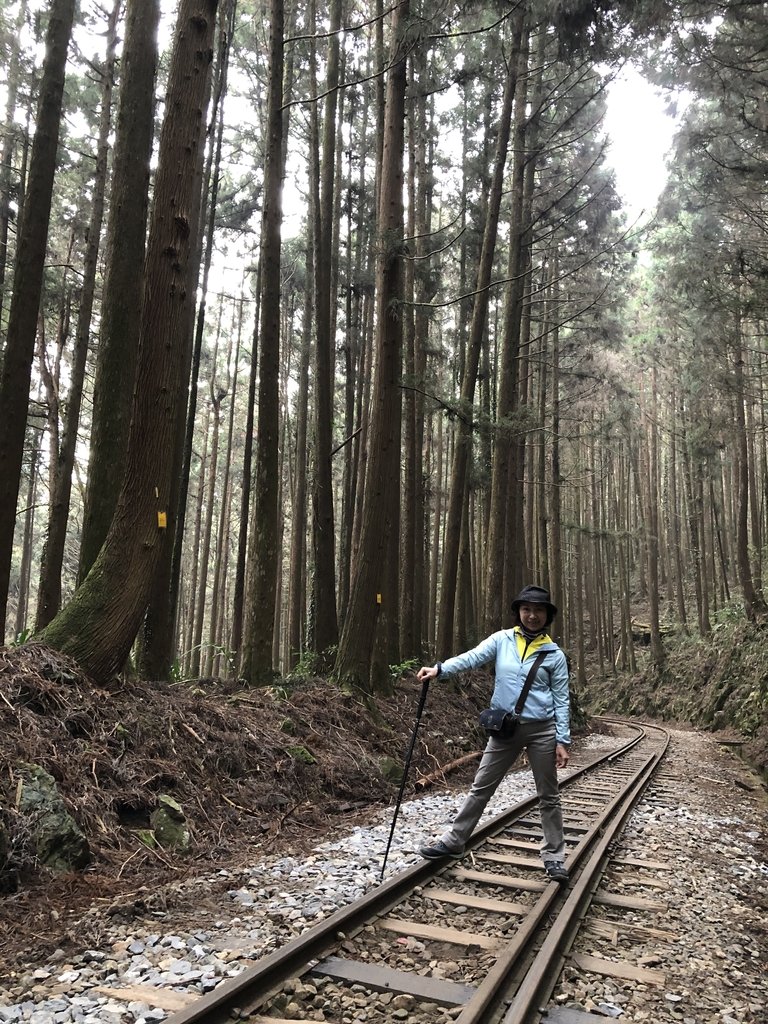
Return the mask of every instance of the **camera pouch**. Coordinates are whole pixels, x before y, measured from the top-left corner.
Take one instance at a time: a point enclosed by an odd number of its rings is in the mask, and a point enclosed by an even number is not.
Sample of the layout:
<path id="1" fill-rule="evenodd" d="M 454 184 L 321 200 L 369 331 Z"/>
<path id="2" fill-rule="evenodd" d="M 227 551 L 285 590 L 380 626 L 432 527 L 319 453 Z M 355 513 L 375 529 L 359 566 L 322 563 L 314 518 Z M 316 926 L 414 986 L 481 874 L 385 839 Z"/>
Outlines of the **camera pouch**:
<path id="1" fill-rule="evenodd" d="M 527 676 L 513 711 L 496 708 L 489 708 L 482 711 L 479 717 L 479 724 L 486 732 L 489 737 L 494 736 L 498 738 L 508 739 L 512 736 L 520 719 L 522 709 L 539 667 L 547 656 L 547 651 L 543 650 L 537 654 Z"/>
<path id="2" fill-rule="evenodd" d="M 489 708 L 482 711 L 479 717 L 479 725 L 484 729 L 488 736 L 494 736 L 498 738 L 510 738 L 516 729 L 519 719 L 515 713 L 498 708 Z"/>

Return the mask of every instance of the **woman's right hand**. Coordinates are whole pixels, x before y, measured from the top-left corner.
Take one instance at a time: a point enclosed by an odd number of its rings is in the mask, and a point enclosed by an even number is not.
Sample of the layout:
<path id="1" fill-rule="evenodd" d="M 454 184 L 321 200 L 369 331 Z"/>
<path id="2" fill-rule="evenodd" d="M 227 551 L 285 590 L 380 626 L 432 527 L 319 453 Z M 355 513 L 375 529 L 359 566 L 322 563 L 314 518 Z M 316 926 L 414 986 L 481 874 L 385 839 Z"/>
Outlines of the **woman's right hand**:
<path id="1" fill-rule="evenodd" d="M 420 682 L 436 678 L 438 674 L 437 665 L 433 666 L 424 666 L 417 672 L 417 680 Z"/>

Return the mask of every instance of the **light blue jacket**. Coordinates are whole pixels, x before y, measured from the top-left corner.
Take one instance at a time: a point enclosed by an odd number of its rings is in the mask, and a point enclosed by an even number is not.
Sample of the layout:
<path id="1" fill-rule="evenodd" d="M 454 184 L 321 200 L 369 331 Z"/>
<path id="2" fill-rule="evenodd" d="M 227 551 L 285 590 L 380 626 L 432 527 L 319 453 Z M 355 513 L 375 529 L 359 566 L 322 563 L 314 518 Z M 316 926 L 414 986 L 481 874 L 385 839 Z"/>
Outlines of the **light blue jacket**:
<path id="1" fill-rule="evenodd" d="M 495 661 L 495 684 L 490 707 L 513 710 L 537 653 L 547 650 L 547 656 L 539 666 L 520 716 L 522 721 L 555 719 L 557 742 L 567 745 L 571 743 L 569 717 L 569 674 L 565 655 L 558 645 L 547 636 L 544 641 L 536 640 L 529 645 L 522 660 L 519 652 L 516 628 L 495 632 L 470 651 L 450 658 L 441 664 L 441 675 L 450 676 Z"/>

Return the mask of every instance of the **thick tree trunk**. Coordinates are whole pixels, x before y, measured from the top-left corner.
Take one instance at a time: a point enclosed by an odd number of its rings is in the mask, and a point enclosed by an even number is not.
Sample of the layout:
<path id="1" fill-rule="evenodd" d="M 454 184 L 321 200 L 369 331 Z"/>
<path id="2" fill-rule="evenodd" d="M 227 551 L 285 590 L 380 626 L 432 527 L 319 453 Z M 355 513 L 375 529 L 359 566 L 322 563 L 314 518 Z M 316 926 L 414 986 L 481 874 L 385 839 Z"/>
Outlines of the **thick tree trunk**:
<path id="1" fill-rule="evenodd" d="M 176 445 L 171 499 L 175 510 L 173 543 L 165 548 L 158 566 L 143 633 L 140 668 L 148 678 L 168 678 L 177 652 L 175 623 L 177 618 L 182 556 L 198 386 L 200 355 L 206 318 L 206 299 L 209 273 L 212 260 L 214 221 L 217 212 L 223 127 L 223 112 L 235 3 L 231 0 L 219 7 L 217 55 L 213 70 L 214 82 L 208 153 L 200 187 L 201 223 L 206 223 L 205 236 L 201 235 L 199 252 L 204 252 L 201 284 L 198 290 L 193 283 L 193 291 L 201 296 L 196 322 L 190 305 L 188 362 L 183 372 L 189 378 L 188 399 L 185 414 L 181 414 Z M 197 254 L 194 259 L 196 270 L 199 262 Z"/>
<path id="2" fill-rule="evenodd" d="M 522 480 L 521 462 L 524 457 L 524 438 L 513 438 L 509 421 L 518 406 L 518 381 L 525 378 L 519 367 L 521 344 L 522 305 L 526 262 L 524 247 L 527 230 L 523 220 L 525 177 L 527 163 L 526 136 L 528 81 L 524 72 L 527 65 L 529 47 L 527 34 L 520 39 L 514 121 L 514 163 L 512 177 L 512 201 L 510 219 L 510 252 L 507 274 L 509 281 L 505 304 L 497 410 L 497 421 L 489 503 L 489 534 L 486 554 L 487 582 L 484 621 L 486 630 L 499 628 L 510 606 L 510 595 L 518 590 L 529 559 L 520 556 L 524 538 L 532 539 L 532 533 L 522 529 L 520 488 L 515 479 Z M 510 536 L 518 550 L 512 551 L 507 544 Z"/>
<path id="3" fill-rule="evenodd" d="M 124 481 L 110 529 L 94 565 L 71 601 L 41 634 L 39 638 L 74 657 L 99 682 L 107 679 L 122 668 L 145 613 L 162 545 L 168 542 L 172 471 L 179 416 L 186 393 L 185 369 L 191 304 L 195 301 L 189 285 L 197 278 L 189 259 L 197 250 L 200 178 L 217 0 L 183 0 L 179 12 L 168 82 L 168 99 L 161 137 L 146 264 L 152 288 L 146 290 L 142 308 L 139 361 Z"/>
<path id="4" fill-rule="evenodd" d="M 209 131 L 210 144 L 199 188 L 198 200 L 201 210 L 200 221 L 207 223 L 201 287 L 197 287 L 200 259 L 203 248 L 202 228 L 197 250 L 191 261 L 196 275 L 190 285 L 193 293 L 202 295 L 196 326 L 193 305 L 189 308 L 188 342 L 183 374 L 189 381 L 187 406 L 180 413 L 172 473 L 173 484 L 170 499 L 174 510 L 172 543 L 165 546 L 157 567 L 153 588 L 144 626 L 140 651 L 140 669 L 147 678 L 169 678 L 177 651 L 176 630 L 184 529 L 199 371 L 200 350 L 205 321 L 207 282 L 211 259 L 213 227 L 217 205 L 223 125 L 223 101 L 226 90 L 228 62 L 235 2 L 229 2 L 219 7 L 217 56 L 212 73 L 215 79 L 214 100 Z"/>
<path id="5" fill-rule="evenodd" d="M 255 475 L 255 496 L 252 520 L 250 588 L 243 651 L 242 675 L 252 684 L 268 683 L 275 675 L 272 658 L 275 623 L 278 555 L 278 447 L 280 427 L 279 393 L 280 341 L 280 274 L 283 156 L 283 121 L 282 102 L 284 13 L 282 0 L 270 0 L 270 59 L 266 157 L 262 227 L 262 274 L 258 427 Z"/>
<path id="6" fill-rule="evenodd" d="M 321 656 L 338 642 L 338 626 L 336 600 L 333 491 L 331 458 L 333 413 L 334 343 L 332 332 L 332 268 L 334 225 L 334 181 L 336 125 L 339 73 L 339 29 L 341 25 L 342 0 L 332 0 L 330 7 L 329 41 L 326 57 L 327 75 L 324 89 L 325 95 L 322 138 L 322 157 L 319 163 L 319 195 L 315 210 L 314 250 L 315 306 L 315 356 L 314 407 L 315 461 L 313 490 L 312 545 L 314 565 L 312 602 L 314 623 L 313 644 L 315 652 Z"/>
<path id="7" fill-rule="evenodd" d="M 417 305 L 408 319 L 405 371 L 407 387 L 404 398 L 404 440 L 403 549 L 400 561 L 400 636 L 401 660 L 424 655 L 424 636 L 423 631 L 425 592 L 424 569 L 425 506 L 423 458 L 424 446 L 424 399 L 423 390 L 426 362 L 425 345 L 430 327 L 425 307 L 434 296 L 427 283 L 433 266 L 428 251 L 433 169 L 431 163 L 431 148 L 427 139 L 429 128 L 425 90 L 422 86 L 418 91 L 411 118 L 412 128 L 410 135 L 409 236 L 415 237 L 416 263 L 410 262 L 413 296 Z M 424 65 L 417 55 L 418 69 L 424 74 Z"/>
<path id="8" fill-rule="evenodd" d="M 0 381 L 0 560 L 0 633 L 4 633 L 14 534 L 35 343 L 60 126 L 66 60 L 74 16 L 74 0 L 52 0 L 41 83 L 39 104 L 23 218 L 19 232 L 6 344 Z"/>
<path id="9" fill-rule="evenodd" d="M 407 305 L 403 315 L 403 376 L 404 380 L 402 442 L 403 447 L 402 502 L 401 516 L 402 530 L 401 558 L 398 563 L 399 577 L 399 619 L 401 628 L 400 648 L 410 656 L 416 649 L 414 634 L 414 580 L 416 537 L 420 537 L 422 524 L 416 520 L 417 494 L 421 492 L 421 480 L 416 478 L 416 451 L 421 449 L 421 438 L 417 446 L 415 413 L 416 385 L 416 351 L 415 310 L 412 305 L 415 298 L 415 262 L 409 260 L 404 267 L 404 294 Z M 421 133 L 424 102 L 415 103 L 416 84 L 414 58 L 409 68 L 407 129 L 407 212 L 406 237 L 414 239 L 419 237 L 416 228 L 417 150 L 416 136 Z"/>
<path id="10" fill-rule="evenodd" d="M 95 171 L 79 308 L 78 312 L 69 392 L 62 438 L 55 465 L 53 489 L 50 500 L 48 528 L 43 552 L 35 629 L 40 630 L 51 621 L 61 607 L 62 589 L 62 571 L 69 516 L 73 472 L 91 327 L 107 178 L 118 16 L 121 0 L 117 0 L 108 19 L 106 60 L 102 72 L 102 97 Z"/>
<path id="11" fill-rule="evenodd" d="M 385 564 L 389 548 L 389 534 L 399 499 L 400 376 L 401 372 L 402 326 L 398 308 L 402 299 L 403 177 L 406 65 L 403 42 L 410 18 L 409 0 L 395 9 L 392 27 L 392 61 L 387 80 L 378 227 L 379 234 L 376 282 L 377 309 L 376 365 L 372 404 L 372 415 L 359 551 L 355 563 L 350 594 L 350 604 L 339 645 L 334 675 L 342 685 L 366 689 L 380 681 L 370 679 L 378 613 L 385 588 Z"/>
<path id="12" fill-rule="evenodd" d="M 106 242 L 106 269 L 102 300 L 102 318 L 95 374 L 93 418 L 78 579 L 82 581 L 95 560 L 107 534 L 123 478 L 139 342 L 140 318 L 135 315 L 142 302 L 150 165 L 154 133 L 154 90 L 157 56 L 158 0 L 127 0 L 125 35 L 120 74 L 121 78 L 113 164 L 110 210 Z"/>
<path id="13" fill-rule="evenodd" d="M 368 289 L 349 287 L 347 293 L 347 328 L 344 349 L 344 391 L 345 439 L 350 439 L 344 449 L 338 573 L 338 601 L 340 622 L 344 620 L 348 604 L 355 535 L 359 527 L 358 504 L 363 446 L 361 440 L 365 425 L 362 419 L 363 397 L 367 382 L 364 372 L 369 347 L 368 312 L 370 304 Z M 357 239 L 354 253 L 347 251 L 350 279 L 360 283 L 365 277 L 370 252 L 371 220 L 367 215 L 369 188 L 366 177 L 368 158 L 367 140 L 370 105 L 368 91 L 363 96 L 363 108 L 360 118 L 360 130 L 364 148 L 358 157 L 359 168 L 357 182 L 358 201 L 353 223 L 353 195 L 355 187 L 352 176 L 352 153 L 349 154 L 348 237 Z M 349 106 L 354 111 L 354 101 Z"/>

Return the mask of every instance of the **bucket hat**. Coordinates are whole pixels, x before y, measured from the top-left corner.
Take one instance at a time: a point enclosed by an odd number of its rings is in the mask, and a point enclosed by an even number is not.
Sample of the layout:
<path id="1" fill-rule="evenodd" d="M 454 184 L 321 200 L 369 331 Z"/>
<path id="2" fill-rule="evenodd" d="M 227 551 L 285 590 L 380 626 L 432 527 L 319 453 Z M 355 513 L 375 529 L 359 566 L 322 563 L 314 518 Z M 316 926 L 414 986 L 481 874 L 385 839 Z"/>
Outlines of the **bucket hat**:
<path id="1" fill-rule="evenodd" d="M 557 614 L 558 609 L 551 601 L 549 591 L 544 588 L 534 585 L 527 585 L 523 589 L 512 602 L 511 606 L 515 619 L 517 619 L 519 625 L 519 608 L 522 603 L 535 604 L 541 604 L 546 606 L 548 615 L 547 624 L 549 625 Z"/>

